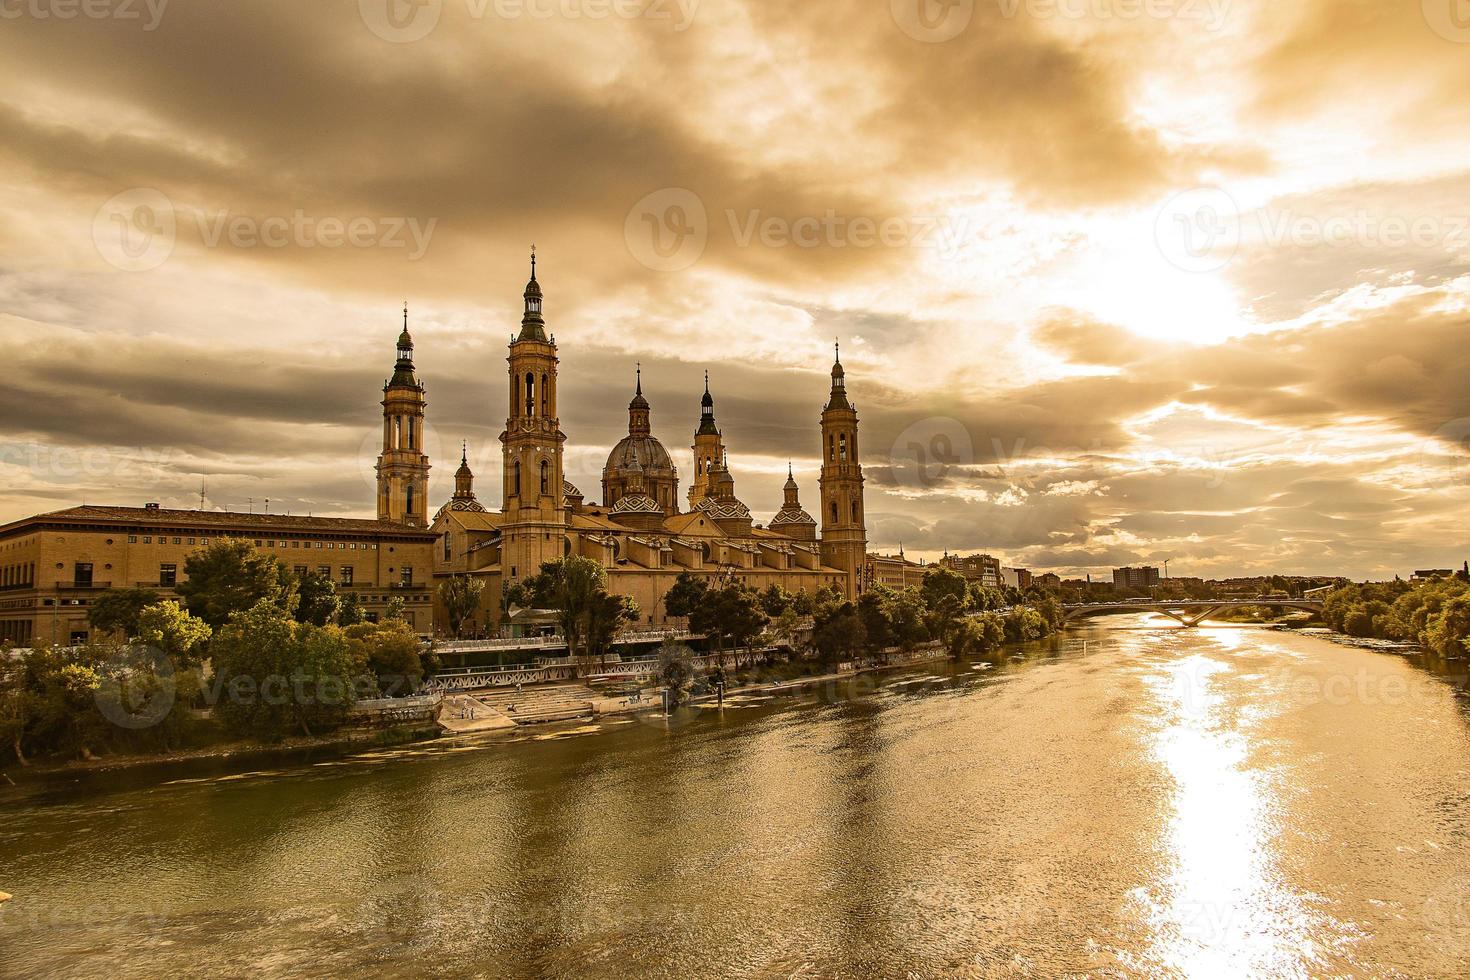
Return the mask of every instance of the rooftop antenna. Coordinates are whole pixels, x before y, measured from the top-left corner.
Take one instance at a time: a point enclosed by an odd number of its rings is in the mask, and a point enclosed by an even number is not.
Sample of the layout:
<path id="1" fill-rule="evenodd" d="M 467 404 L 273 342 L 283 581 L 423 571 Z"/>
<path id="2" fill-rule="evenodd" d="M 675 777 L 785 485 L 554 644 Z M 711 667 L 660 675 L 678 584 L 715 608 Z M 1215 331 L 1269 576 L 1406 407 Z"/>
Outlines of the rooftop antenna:
<path id="1" fill-rule="evenodd" d="M 248 502 L 248 513 L 253 514 L 253 497 L 247 498 Z"/>
<path id="2" fill-rule="evenodd" d="M 1164 578 L 1168 579 L 1168 567 L 1171 559 L 1166 559 L 1163 561 L 1164 571 Z"/>
<path id="3" fill-rule="evenodd" d="M 265 504 L 264 513 L 267 514 L 269 513 L 269 505 L 270 501 L 269 498 L 265 498 Z"/>
<path id="4" fill-rule="evenodd" d="M 206 486 L 206 482 L 207 478 L 203 475 L 201 475 L 201 482 L 199 492 L 199 510 L 203 510 L 205 506 Z"/>

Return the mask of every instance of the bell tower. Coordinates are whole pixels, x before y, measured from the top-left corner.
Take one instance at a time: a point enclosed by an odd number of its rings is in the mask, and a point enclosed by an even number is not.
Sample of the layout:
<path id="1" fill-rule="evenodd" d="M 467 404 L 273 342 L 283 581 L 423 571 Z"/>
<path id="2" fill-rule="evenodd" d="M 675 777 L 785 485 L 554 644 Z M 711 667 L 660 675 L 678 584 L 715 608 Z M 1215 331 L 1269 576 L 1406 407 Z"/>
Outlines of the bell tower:
<path id="1" fill-rule="evenodd" d="M 715 424 L 713 399 L 709 389 L 709 375 L 705 371 L 705 390 L 702 398 L 700 423 L 695 433 L 692 449 L 694 461 L 694 474 L 688 493 L 688 498 L 691 511 L 710 494 L 711 489 L 709 477 L 710 472 L 724 457 L 721 432 Z"/>
<path id="2" fill-rule="evenodd" d="M 383 443 L 376 467 L 378 519 L 419 527 L 426 526 L 429 461 L 424 449 L 425 388 L 415 377 L 413 362 L 414 345 L 408 329 L 408 310 L 405 302 L 403 329 L 397 341 L 397 358 L 392 378 L 383 387 Z"/>
<path id="3" fill-rule="evenodd" d="M 858 446 L 858 419 L 855 407 L 848 400 L 845 389 L 845 372 L 840 362 L 839 346 L 831 373 L 832 384 L 829 400 L 822 413 L 821 422 L 823 463 L 819 480 L 821 503 L 821 547 L 823 563 L 847 572 L 846 594 L 850 600 L 862 591 L 867 546 L 864 519 L 863 483 Z"/>
<path id="4" fill-rule="evenodd" d="M 566 436 L 560 431 L 557 410 L 557 357 L 555 341 L 547 337 L 542 310 L 542 291 L 536 277 L 536 254 L 533 246 L 531 257 L 531 275 L 524 292 L 524 312 L 520 332 L 509 344 L 509 411 L 504 432 L 499 436 L 503 446 L 502 564 L 504 584 L 536 574 L 542 563 L 564 556 L 566 530 L 564 504 L 563 446 Z"/>

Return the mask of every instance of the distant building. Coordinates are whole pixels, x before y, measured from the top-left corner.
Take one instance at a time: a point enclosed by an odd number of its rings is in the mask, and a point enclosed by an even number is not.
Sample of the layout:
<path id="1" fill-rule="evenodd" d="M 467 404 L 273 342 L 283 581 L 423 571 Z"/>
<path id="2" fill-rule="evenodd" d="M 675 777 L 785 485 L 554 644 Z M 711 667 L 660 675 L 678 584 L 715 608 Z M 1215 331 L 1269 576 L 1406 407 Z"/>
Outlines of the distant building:
<path id="1" fill-rule="evenodd" d="M 979 554 L 965 557 L 957 556 L 946 556 L 942 563 L 968 580 L 989 588 L 999 588 L 1002 583 L 1002 570 L 1000 560 L 988 554 Z"/>
<path id="2" fill-rule="evenodd" d="M 896 590 L 908 587 L 920 587 L 927 566 L 906 559 L 901 552 L 896 556 L 882 555 L 869 553 L 866 557 L 864 580 L 864 586 L 882 585 Z"/>
<path id="3" fill-rule="evenodd" d="M 1035 584 L 1045 588 L 1056 588 L 1061 586 L 1063 581 L 1060 576 L 1053 573 L 1047 572 L 1035 577 Z"/>
<path id="4" fill-rule="evenodd" d="M 1127 567 L 1114 570 L 1113 577 L 1114 587 L 1118 589 L 1131 590 L 1148 590 L 1160 584 L 1161 580 L 1160 572 L 1157 567 Z"/>
<path id="5" fill-rule="evenodd" d="M 1449 578 L 1454 575 L 1454 571 L 1449 569 L 1435 569 L 1431 570 L 1417 570 L 1412 573 L 1411 580 L 1418 581 L 1428 581 Z"/>
<path id="6" fill-rule="evenodd" d="M 1033 577 L 1029 570 L 1016 568 L 1001 568 L 1001 583 L 1007 587 L 1021 589 L 1029 588 L 1032 583 Z"/>

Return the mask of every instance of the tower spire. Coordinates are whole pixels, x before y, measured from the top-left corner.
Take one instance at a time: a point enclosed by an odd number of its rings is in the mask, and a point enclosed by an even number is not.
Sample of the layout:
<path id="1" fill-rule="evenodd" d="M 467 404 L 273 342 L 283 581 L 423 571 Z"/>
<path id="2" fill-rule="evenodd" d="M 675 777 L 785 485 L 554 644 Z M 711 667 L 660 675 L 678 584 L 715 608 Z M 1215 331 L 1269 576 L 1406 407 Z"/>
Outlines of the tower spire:
<path id="1" fill-rule="evenodd" d="M 641 362 L 637 362 L 636 369 L 636 389 L 635 394 L 640 395 L 642 394 L 641 385 Z"/>
<path id="2" fill-rule="evenodd" d="M 523 294 L 524 308 L 522 327 L 518 336 L 513 342 L 530 340 L 542 343 L 548 342 L 544 327 L 544 319 L 542 309 L 543 295 L 541 287 L 536 277 L 536 251 L 533 243 L 531 253 L 531 273 Z"/>

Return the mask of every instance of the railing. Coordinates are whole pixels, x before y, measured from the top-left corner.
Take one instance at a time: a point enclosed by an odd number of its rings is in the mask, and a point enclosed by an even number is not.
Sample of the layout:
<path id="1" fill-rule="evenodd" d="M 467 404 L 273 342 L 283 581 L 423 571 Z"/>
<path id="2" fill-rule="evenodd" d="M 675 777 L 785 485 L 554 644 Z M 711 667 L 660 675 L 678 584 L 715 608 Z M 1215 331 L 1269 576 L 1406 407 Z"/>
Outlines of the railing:
<path id="1" fill-rule="evenodd" d="M 91 590 L 95 589 L 104 590 L 112 588 L 112 583 L 109 581 L 104 582 L 94 581 L 85 583 L 79 582 L 59 582 L 55 584 L 55 588 L 59 590 Z"/>

